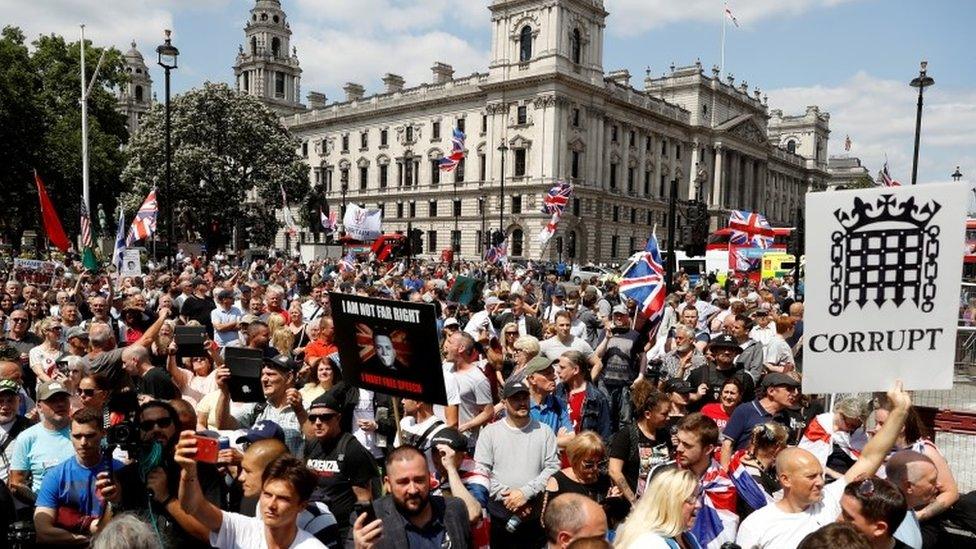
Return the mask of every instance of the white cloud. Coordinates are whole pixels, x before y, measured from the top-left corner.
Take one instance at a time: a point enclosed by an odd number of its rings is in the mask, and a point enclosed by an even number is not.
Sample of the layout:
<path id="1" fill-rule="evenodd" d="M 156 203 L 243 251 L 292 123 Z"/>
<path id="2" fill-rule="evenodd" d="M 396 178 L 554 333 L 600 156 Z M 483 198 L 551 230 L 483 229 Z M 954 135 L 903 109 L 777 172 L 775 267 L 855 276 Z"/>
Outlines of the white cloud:
<path id="1" fill-rule="evenodd" d="M 830 113 L 831 138 L 829 144 L 829 154 L 844 154 L 844 139 L 849 134 L 853 142 L 851 155 L 859 157 L 874 175 L 887 158 L 892 176 L 903 183 L 910 183 L 913 152 L 917 91 L 903 82 L 878 78 L 863 71 L 836 85 L 786 88 L 768 91 L 770 108 L 780 108 L 786 113 L 801 111 L 808 105 L 817 105 Z M 971 149 L 972 135 L 976 134 L 976 90 L 961 90 L 935 86 L 926 90 L 924 105 L 919 161 L 919 182 L 948 181 L 957 164 L 970 181 L 976 179 L 976 158 Z"/>
<path id="2" fill-rule="evenodd" d="M 612 14 L 608 20 L 608 27 L 611 32 L 629 36 L 673 23 L 691 21 L 721 23 L 724 13 L 723 3 L 719 0 L 686 0 L 682 1 L 668 0 L 605 0 L 605 8 Z M 742 0 L 729 2 L 729 6 L 742 28 L 746 30 L 759 21 L 783 16 L 795 16 L 812 9 L 830 7 L 854 0 Z"/>

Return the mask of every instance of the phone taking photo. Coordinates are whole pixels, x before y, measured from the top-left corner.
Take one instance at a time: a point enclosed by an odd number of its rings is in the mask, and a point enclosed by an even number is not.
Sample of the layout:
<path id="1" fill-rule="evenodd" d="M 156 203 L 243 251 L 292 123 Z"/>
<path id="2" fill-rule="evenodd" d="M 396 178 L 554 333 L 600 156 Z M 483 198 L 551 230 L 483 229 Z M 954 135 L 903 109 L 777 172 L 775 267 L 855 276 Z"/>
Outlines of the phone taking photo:
<path id="1" fill-rule="evenodd" d="M 365 514 L 366 518 L 363 523 L 365 525 L 369 524 L 377 519 L 376 513 L 371 502 L 356 502 L 354 505 L 354 512 L 358 518 L 358 516 Z"/>
<path id="2" fill-rule="evenodd" d="M 196 459 L 201 462 L 213 464 L 217 463 L 219 448 L 219 440 L 214 438 L 201 436 L 196 436 Z"/>

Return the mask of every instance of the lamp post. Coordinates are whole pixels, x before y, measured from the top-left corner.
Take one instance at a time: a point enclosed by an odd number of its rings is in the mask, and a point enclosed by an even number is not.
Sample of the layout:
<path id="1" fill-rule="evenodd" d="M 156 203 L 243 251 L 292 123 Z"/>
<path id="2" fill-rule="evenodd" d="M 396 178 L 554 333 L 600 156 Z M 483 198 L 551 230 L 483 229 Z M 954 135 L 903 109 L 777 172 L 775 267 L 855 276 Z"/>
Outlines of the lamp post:
<path id="1" fill-rule="evenodd" d="M 458 182 L 455 176 L 453 187 L 453 194 L 452 211 L 454 219 L 454 230 L 452 234 L 452 251 L 459 254 L 460 248 L 459 219 L 460 212 L 458 205 Z"/>
<path id="2" fill-rule="evenodd" d="M 918 157 L 919 153 L 920 135 L 923 101 L 923 93 L 925 88 L 934 84 L 934 79 L 927 75 L 927 61 L 923 60 L 920 64 L 920 71 L 919 76 L 915 78 L 910 82 L 910 86 L 918 88 L 918 96 L 913 160 L 912 177 L 912 185 L 916 185 L 917 179 Z"/>
<path id="3" fill-rule="evenodd" d="M 164 32 L 165 40 L 163 44 L 157 47 L 158 65 L 164 69 L 165 77 L 165 168 L 166 190 L 166 201 L 168 213 L 168 230 L 170 269 L 175 265 L 175 250 L 176 246 L 175 239 L 174 212 L 174 197 L 172 193 L 171 166 L 171 124 L 170 91 L 170 71 L 178 67 L 178 60 L 179 50 L 171 44 L 171 31 L 167 28 Z"/>
<path id="4" fill-rule="evenodd" d="M 501 155 L 500 187 L 499 192 L 500 203 L 499 206 L 499 229 L 500 233 L 504 238 L 504 197 L 505 161 L 509 149 L 503 139 L 497 149 Z"/>
<path id="5" fill-rule="evenodd" d="M 482 190 L 479 203 L 480 207 L 481 223 L 482 241 L 485 246 L 482 255 L 485 253 L 490 245 L 490 239 L 489 232 L 487 229 L 486 217 L 487 199 L 486 191 Z"/>
<path id="6" fill-rule="evenodd" d="M 348 170 L 343 170 L 341 174 L 341 209 L 342 225 L 342 230 L 340 233 L 341 237 L 345 235 L 344 218 L 346 210 L 346 196 L 348 189 Z"/>
<path id="7" fill-rule="evenodd" d="M 951 176 L 954 182 L 958 182 L 962 179 L 963 175 L 960 171 L 960 167 L 958 166 L 957 166 L 954 173 Z"/>

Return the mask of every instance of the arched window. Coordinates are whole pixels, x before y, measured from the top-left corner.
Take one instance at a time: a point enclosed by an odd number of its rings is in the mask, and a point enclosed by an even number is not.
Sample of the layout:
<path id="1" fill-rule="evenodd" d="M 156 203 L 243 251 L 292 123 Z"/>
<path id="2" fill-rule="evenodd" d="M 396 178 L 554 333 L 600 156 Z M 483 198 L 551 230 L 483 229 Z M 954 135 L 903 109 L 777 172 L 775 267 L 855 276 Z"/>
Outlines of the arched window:
<path id="1" fill-rule="evenodd" d="M 511 255 L 518 257 L 523 255 L 523 231 L 520 229 L 516 229 L 512 232 L 511 239 Z"/>
<path id="2" fill-rule="evenodd" d="M 796 141 L 794 140 L 789 140 L 787 143 L 787 151 L 791 153 L 796 153 Z"/>
<path id="3" fill-rule="evenodd" d="M 520 54 L 519 58 L 520 62 L 526 62 L 530 60 L 532 56 L 532 29 L 528 26 L 526 26 L 521 29 L 519 42 L 520 46 Z"/>
<path id="4" fill-rule="evenodd" d="M 137 102 L 142 102 L 143 100 L 143 87 L 139 85 L 138 84 L 135 88 L 135 98 Z"/>
<path id="5" fill-rule="evenodd" d="M 252 37 L 251 40 L 251 54 L 256 56 L 257 52 L 257 37 Z"/>
<path id="6" fill-rule="evenodd" d="M 581 64 L 581 53 L 582 45 L 581 34 L 579 29 L 574 29 L 572 34 L 571 43 L 571 58 L 573 63 L 577 64 Z"/>
<path id="7" fill-rule="evenodd" d="M 280 39 L 277 37 L 273 37 L 271 42 L 272 54 L 275 58 L 279 57 L 280 47 Z"/>

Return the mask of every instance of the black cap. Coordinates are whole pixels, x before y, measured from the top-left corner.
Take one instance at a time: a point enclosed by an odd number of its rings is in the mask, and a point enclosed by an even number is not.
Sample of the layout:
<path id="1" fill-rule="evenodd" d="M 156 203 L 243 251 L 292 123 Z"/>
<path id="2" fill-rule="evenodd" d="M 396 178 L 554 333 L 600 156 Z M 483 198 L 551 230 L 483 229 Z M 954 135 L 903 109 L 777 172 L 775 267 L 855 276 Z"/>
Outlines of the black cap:
<path id="1" fill-rule="evenodd" d="M 437 432 L 430 440 L 430 445 L 432 449 L 439 445 L 446 445 L 456 452 L 461 451 L 467 451 L 468 447 L 468 441 L 460 432 L 452 428 L 444 428 Z"/>
<path id="2" fill-rule="evenodd" d="M 735 350 L 738 354 L 742 350 L 741 346 L 737 343 L 735 339 L 725 333 L 715 338 L 711 339 L 709 347 L 711 349 L 722 349 L 726 348 Z"/>
<path id="3" fill-rule="evenodd" d="M 664 382 L 663 392 L 672 392 L 682 394 L 689 394 L 695 392 L 696 389 L 687 381 L 677 378 L 670 378 Z"/>
<path id="4" fill-rule="evenodd" d="M 327 408 L 337 412 L 342 412 L 342 406 L 332 391 L 328 391 L 313 400 L 309 407 L 309 412 L 317 408 Z"/>
<path id="5" fill-rule="evenodd" d="M 523 392 L 529 393 L 529 389 L 523 380 L 512 376 L 504 385 L 502 393 L 502 398 L 507 399 Z"/>
<path id="6" fill-rule="evenodd" d="M 264 359 L 263 364 L 268 367 L 286 372 L 290 372 L 294 370 L 295 362 L 287 355 L 279 354 L 272 357 Z"/>
<path id="7" fill-rule="evenodd" d="M 762 379 L 761 386 L 764 388 L 779 386 L 795 387 L 799 388 L 802 384 L 793 377 L 785 373 L 771 372 L 765 375 Z"/>
<path id="8" fill-rule="evenodd" d="M 218 300 L 228 299 L 232 299 L 236 296 L 232 290 L 225 289 L 218 292 L 216 296 Z"/>

